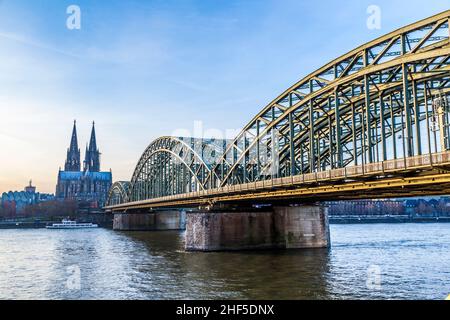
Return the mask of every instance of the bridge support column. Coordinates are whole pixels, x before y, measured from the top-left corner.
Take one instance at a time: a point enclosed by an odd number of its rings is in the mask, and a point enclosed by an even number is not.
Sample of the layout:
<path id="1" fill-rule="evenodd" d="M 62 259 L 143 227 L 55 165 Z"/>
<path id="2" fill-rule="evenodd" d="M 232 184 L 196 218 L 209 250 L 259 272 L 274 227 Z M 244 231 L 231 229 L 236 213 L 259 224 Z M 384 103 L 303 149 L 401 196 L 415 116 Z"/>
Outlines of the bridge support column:
<path id="1" fill-rule="evenodd" d="M 328 218 L 328 207 L 317 205 L 308 205 L 310 206 L 282 207 L 275 207 L 274 210 L 275 215 L 279 220 L 280 227 L 283 231 L 285 248 L 325 248 L 330 246 L 330 234 Z"/>
<path id="2" fill-rule="evenodd" d="M 235 250 L 266 249 L 324 248 L 330 246 L 327 208 L 322 206 L 292 206 L 288 207 L 276 207 L 266 212 L 212 212 L 188 213 L 186 220 L 186 239 L 185 250 L 190 251 L 212 251 Z"/>
<path id="3" fill-rule="evenodd" d="M 186 223 L 186 213 L 183 211 L 160 211 L 162 212 L 142 213 L 115 213 L 114 218 L 113 229 L 117 231 L 152 231 L 175 230 L 184 230 Z"/>

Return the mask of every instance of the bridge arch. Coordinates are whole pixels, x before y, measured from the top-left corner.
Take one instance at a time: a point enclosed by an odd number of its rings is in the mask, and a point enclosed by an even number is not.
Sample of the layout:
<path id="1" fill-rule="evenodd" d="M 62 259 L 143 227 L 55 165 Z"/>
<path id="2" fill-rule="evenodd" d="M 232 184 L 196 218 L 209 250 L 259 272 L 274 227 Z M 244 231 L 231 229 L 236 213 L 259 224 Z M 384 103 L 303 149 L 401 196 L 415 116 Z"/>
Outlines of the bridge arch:
<path id="1" fill-rule="evenodd" d="M 110 206 L 115 205 L 126 203 L 129 201 L 128 194 L 129 189 L 130 185 L 130 182 L 126 181 L 118 181 L 113 184 L 110 189 L 108 195 L 106 202 L 106 206 Z"/>
<path id="2" fill-rule="evenodd" d="M 207 178 L 211 176 L 211 168 L 214 163 L 216 157 L 222 153 L 213 142 L 212 140 L 207 141 L 201 139 L 165 136 L 157 139 L 148 146 L 139 160 L 132 177 L 129 193 L 129 197 L 130 201 L 137 201 L 146 199 L 191 192 L 205 190 L 209 187 Z"/>
<path id="3" fill-rule="evenodd" d="M 277 178 L 290 177 L 355 166 L 358 172 L 374 163 L 407 158 L 422 155 L 431 155 L 450 149 L 450 10 L 399 29 L 367 43 L 332 61 L 300 80 L 263 108 L 243 129 L 234 140 L 213 143 L 214 157 L 205 157 L 204 150 L 208 143 L 200 139 L 169 137 L 161 137 L 151 143 L 140 158 L 132 177 L 126 199 L 132 202 L 218 188 L 250 183 Z"/>
<path id="4" fill-rule="evenodd" d="M 449 149 L 448 95 L 450 90 L 450 56 L 449 33 L 450 10 L 392 32 L 357 48 L 318 69 L 289 88 L 268 105 L 250 121 L 228 147 L 210 173 L 210 186 L 220 187 L 321 171 L 355 165 L 361 165 L 441 151 Z"/>

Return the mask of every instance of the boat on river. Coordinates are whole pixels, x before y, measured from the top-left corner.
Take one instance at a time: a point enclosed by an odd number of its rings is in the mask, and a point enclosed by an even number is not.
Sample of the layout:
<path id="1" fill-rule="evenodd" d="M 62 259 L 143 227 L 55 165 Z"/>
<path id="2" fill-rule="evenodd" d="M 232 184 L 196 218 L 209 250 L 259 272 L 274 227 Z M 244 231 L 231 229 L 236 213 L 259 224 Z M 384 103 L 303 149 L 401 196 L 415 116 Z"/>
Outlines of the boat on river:
<path id="1" fill-rule="evenodd" d="M 94 228 L 98 228 L 98 224 L 86 223 L 78 223 L 75 221 L 65 219 L 60 223 L 55 223 L 45 227 L 48 229 L 77 229 Z"/>

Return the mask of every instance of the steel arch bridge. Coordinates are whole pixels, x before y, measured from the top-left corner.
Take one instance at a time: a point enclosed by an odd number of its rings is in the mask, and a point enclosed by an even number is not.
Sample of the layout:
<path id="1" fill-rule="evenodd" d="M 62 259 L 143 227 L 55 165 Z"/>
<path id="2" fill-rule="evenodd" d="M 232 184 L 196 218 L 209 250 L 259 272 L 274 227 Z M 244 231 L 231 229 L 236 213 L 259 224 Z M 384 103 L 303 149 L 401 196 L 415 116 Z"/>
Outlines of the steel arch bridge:
<path id="1" fill-rule="evenodd" d="M 109 205 L 116 205 L 126 203 L 129 201 L 128 192 L 129 192 L 130 182 L 128 181 L 118 181 L 113 184 L 110 189 L 108 193 L 108 195 L 106 203 Z"/>
<path id="2" fill-rule="evenodd" d="M 210 139 L 205 140 L 201 139 L 177 137 L 167 137 L 159 138 L 152 142 L 144 152 L 139 161 L 132 176 L 129 192 L 129 198 L 133 201 L 137 201 L 145 199 L 180 193 L 204 190 L 208 189 L 208 180 L 211 176 L 211 170 L 216 161 L 215 159 L 221 154 L 226 145 L 226 141 Z"/>
<path id="3" fill-rule="evenodd" d="M 274 186 L 297 197 L 307 195 L 291 189 L 310 190 L 313 183 L 318 190 L 328 184 L 354 184 L 369 178 L 378 183 L 390 181 L 402 174 L 404 190 L 405 179 L 417 174 L 423 183 L 426 175 L 444 179 L 443 171 L 450 161 L 448 154 L 450 147 L 449 135 L 450 51 L 449 35 L 450 10 L 397 30 L 361 46 L 321 67 L 289 88 L 269 104 L 247 124 L 234 140 L 217 142 L 214 155 L 208 159 L 184 138 L 164 137 L 156 140 L 147 148 L 136 167 L 128 194 L 128 200 L 136 206 L 141 204 L 151 206 L 161 203 L 189 203 L 196 204 L 223 199 L 241 199 L 243 194 L 260 192 L 267 197 Z M 200 142 L 201 151 L 207 143 Z"/>

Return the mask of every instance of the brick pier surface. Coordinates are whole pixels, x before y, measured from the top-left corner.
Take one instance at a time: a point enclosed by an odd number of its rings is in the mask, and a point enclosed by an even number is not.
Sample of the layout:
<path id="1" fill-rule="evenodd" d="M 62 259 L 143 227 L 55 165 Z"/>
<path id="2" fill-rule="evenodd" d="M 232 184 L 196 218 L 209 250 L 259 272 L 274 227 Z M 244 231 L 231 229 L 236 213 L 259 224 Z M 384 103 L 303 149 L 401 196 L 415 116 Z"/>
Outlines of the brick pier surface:
<path id="1" fill-rule="evenodd" d="M 258 249 L 283 249 L 306 248 L 321 248 L 328 247 L 330 243 L 327 208 L 320 206 L 298 206 L 296 207 L 275 207 L 272 211 L 264 212 L 216 212 L 188 213 L 186 217 L 186 240 L 185 248 L 189 251 L 212 251 Z"/>

